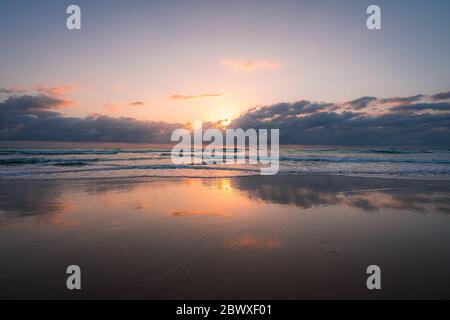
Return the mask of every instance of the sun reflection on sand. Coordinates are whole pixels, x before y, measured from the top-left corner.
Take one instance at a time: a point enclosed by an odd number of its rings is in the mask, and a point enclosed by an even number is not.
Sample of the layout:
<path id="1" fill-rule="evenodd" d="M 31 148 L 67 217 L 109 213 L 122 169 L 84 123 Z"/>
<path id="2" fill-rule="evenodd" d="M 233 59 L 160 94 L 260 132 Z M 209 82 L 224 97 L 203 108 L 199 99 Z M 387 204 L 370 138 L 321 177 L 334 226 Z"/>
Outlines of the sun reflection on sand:
<path id="1" fill-rule="evenodd" d="M 233 190 L 232 186 L 231 181 L 230 179 L 227 179 L 223 178 L 225 179 L 220 179 L 218 180 L 218 184 L 223 191 L 228 192 L 232 192 Z"/>

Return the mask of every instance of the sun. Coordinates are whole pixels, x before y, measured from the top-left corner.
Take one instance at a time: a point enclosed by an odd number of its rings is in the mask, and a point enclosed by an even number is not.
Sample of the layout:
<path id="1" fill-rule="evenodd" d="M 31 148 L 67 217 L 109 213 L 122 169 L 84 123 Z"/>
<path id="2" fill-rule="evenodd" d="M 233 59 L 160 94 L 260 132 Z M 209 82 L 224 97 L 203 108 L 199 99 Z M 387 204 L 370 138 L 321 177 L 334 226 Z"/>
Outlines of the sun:
<path id="1" fill-rule="evenodd" d="M 221 123 L 223 127 L 227 127 L 231 122 L 231 118 L 230 116 L 226 118 L 222 120 L 221 119 Z"/>
<path id="2" fill-rule="evenodd" d="M 216 128 L 222 129 L 226 129 L 231 122 L 231 117 L 227 117 L 227 118 L 222 119 L 218 121 L 217 122 Z"/>

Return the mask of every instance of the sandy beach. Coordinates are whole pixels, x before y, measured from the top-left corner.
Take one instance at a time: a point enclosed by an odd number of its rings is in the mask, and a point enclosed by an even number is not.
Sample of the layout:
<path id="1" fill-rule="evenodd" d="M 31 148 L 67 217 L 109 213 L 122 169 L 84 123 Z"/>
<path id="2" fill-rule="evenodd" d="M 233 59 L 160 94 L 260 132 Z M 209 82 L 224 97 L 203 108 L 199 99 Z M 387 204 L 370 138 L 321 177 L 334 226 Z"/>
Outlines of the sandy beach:
<path id="1" fill-rule="evenodd" d="M 358 299 L 403 298 L 450 298 L 450 249 L 450 182 L 317 175 L 258 176 L 225 178 L 143 178 L 56 180 L 22 180 L 0 181 L 0 299 L 20 298 L 33 299 L 61 298 L 166 299 L 257 299 L 354 298 Z M 366 287 L 366 267 L 372 264 L 380 265 L 383 274 L 381 291 L 369 291 Z M 66 287 L 66 267 L 72 264 L 81 266 L 83 281 L 82 290 L 69 291 Z"/>

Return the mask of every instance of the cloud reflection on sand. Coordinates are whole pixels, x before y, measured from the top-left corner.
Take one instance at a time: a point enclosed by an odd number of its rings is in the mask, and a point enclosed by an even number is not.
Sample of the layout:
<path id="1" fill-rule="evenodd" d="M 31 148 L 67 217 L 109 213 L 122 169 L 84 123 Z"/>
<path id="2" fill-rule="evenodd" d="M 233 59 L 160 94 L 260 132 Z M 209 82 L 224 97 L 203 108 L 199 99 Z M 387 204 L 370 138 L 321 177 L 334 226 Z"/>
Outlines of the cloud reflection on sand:
<path id="1" fill-rule="evenodd" d="M 381 209 L 408 210 L 423 212 L 431 212 L 450 213 L 450 187 L 448 183 L 400 180 L 372 179 L 348 177 L 308 176 L 280 176 L 267 178 L 258 176 L 248 177 L 205 179 L 149 179 L 144 181 L 136 179 L 100 180 L 89 180 L 72 183 L 61 181 L 26 181 L 9 183 L 0 194 L 0 209 L 4 218 L 15 218 L 31 216 L 66 215 L 77 211 L 80 204 L 78 197 L 85 197 L 105 207 L 126 210 L 133 209 L 146 211 L 167 206 L 158 199 L 160 194 L 173 195 L 177 200 L 172 202 L 171 208 L 163 210 L 174 217 L 206 216 L 225 217 L 237 212 L 228 209 L 244 209 L 256 201 L 294 206 L 304 209 L 326 206 L 342 206 L 358 208 L 366 212 L 374 212 Z M 188 195 L 182 191 L 186 186 L 189 190 Z M 70 195 L 77 194 L 77 200 Z"/>
<path id="2" fill-rule="evenodd" d="M 249 177 L 241 179 L 233 179 L 233 187 L 247 194 L 250 199 L 259 200 L 271 203 L 296 206 L 305 209 L 323 206 L 333 206 L 337 205 L 358 208 L 368 212 L 384 209 L 411 210 L 423 212 L 433 212 L 450 213 L 450 184 L 443 182 L 437 182 L 385 179 L 373 179 L 337 176 L 278 176 L 268 179 L 261 177 Z"/>

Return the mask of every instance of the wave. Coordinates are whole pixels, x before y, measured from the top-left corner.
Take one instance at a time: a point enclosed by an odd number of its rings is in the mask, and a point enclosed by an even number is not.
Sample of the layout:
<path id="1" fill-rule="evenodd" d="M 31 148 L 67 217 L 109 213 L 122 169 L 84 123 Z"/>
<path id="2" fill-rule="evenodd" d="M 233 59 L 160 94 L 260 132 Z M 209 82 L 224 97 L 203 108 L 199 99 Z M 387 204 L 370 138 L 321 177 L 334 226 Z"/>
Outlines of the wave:
<path id="1" fill-rule="evenodd" d="M 423 150 L 403 149 L 369 149 L 367 150 L 358 150 L 355 152 L 362 153 L 366 153 L 385 154 L 423 154 L 434 153 L 438 150 Z"/>
<path id="2" fill-rule="evenodd" d="M 67 162 L 57 163 L 54 165 L 59 166 L 85 166 L 90 164 L 90 163 L 79 161 L 73 161 L 71 162 Z"/>
<path id="3" fill-rule="evenodd" d="M 55 150 L 33 149 L 0 149 L 0 155 L 17 155 L 15 154 L 24 155 L 86 155 L 113 155 L 121 153 L 159 153 L 163 152 L 170 151 L 169 149 L 164 149 L 132 150 L 118 149 L 110 150 L 88 149 L 61 149 Z"/>
<path id="4" fill-rule="evenodd" d="M 363 153 L 367 153 L 386 154 L 407 154 L 426 153 L 432 153 L 431 151 L 425 150 L 377 150 L 371 149 L 373 150 L 361 150 L 358 152 Z"/>
<path id="5" fill-rule="evenodd" d="M 285 175 L 294 174 L 322 174 L 345 175 L 380 175 L 398 176 L 407 175 L 450 175 L 450 168 L 438 169 L 435 168 L 431 169 L 398 169 L 376 170 L 372 171 L 364 170 L 347 170 L 343 169 L 327 170 L 305 170 L 301 168 L 291 170 L 283 170 L 278 173 Z"/>
<path id="6" fill-rule="evenodd" d="M 0 159 L 0 166 L 3 165 L 7 166 L 14 165 L 23 165 L 38 164 L 61 165 L 68 165 L 71 163 L 82 163 L 87 164 L 101 162 L 118 162 L 131 161 L 154 160 L 162 160 L 167 158 L 159 157 L 147 157 L 125 158 L 65 158 L 67 159 L 59 158 L 41 158 L 31 157 L 29 158 L 14 158 Z"/>
<path id="7" fill-rule="evenodd" d="M 201 165 L 185 165 L 155 164 L 153 165 L 143 165 L 125 166 L 109 167 L 93 168 L 70 170 L 44 171 L 23 172 L 5 172 L 0 175 L 5 176 L 17 176 L 38 175 L 45 175 L 67 173 L 96 172 L 109 171 L 118 171 L 141 170 L 175 170 L 179 169 L 202 170 L 229 171 L 254 172 L 260 172 L 259 169 L 244 168 L 228 167 L 224 167 Z"/>
<path id="8" fill-rule="evenodd" d="M 9 159 L 0 159 L 0 165 L 18 165 L 41 164 L 45 164 L 62 165 L 60 166 L 67 165 L 82 165 L 80 164 L 86 165 L 92 162 L 102 161 L 99 159 L 59 159 L 37 158 L 11 158 Z M 108 159 L 103 159 L 106 160 Z"/>
<path id="9" fill-rule="evenodd" d="M 125 166 L 102 168 L 98 168 L 86 169 L 71 171 L 69 172 L 74 172 L 97 171 L 122 170 L 154 170 L 182 169 L 205 170 L 209 170 L 240 171 L 259 171 L 261 170 L 243 168 L 229 167 L 223 167 L 202 165 L 198 165 L 192 164 L 186 165 L 156 164 L 151 165 L 145 165 Z M 61 170 L 57 173 L 62 172 Z"/>
<path id="10" fill-rule="evenodd" d="M 315 152 L 320 153 L 343 153 L 372 154 L 426 154 L 440 152 L 446 152 L 450 151 L 450 150 L 436 150 L 414 149 L 356 149 L 336 148 L 331 149 L 304 149 L 288 150 L 285 152 L 290 153 L 311 153 Z"/>
<path id="11" fill-rule="evenodd" d="M 65 155 L 109 155 L 124 154 L 128 153 L 133 154 L 160 153 L 161 156 L 170 156 L 172 149 L 0 149 L 0 155 L 31 155 L 29 156 L 38 155 L 44 156 L 46 155 L 50 156 Z M 298 149 L 294 150 L 290 149 L 283 151 L 288 154 L 317 152 L 318 153 L 342 153 L 344 154 L 348 153 L 371 154 L 423 154 L 439 152 L 449 152 L 450 150 L 424 150 L 402 149 L 359 149 L 331 148 L 329 149 Z M 245 150 L 246 149 L 233 148 L 234 153 Z M 201 149 L 194 149 L 192 153 L 194 154 L 198 153 Z M 223 152 L 227 152 L 227 148 L 223 148 Z"/>
<path id="12" fill-rule="evenodd" d="M 167 160 L 167 158 L 165 157 L 156 156 L 158 157 L 112 158 L 41 158 L 37 157 L 0 159 L 0 166 L 13 166 L 26 165 L 41 164 L 62 166 L 67 165 L 84 165 L 102 162 L 126 162 L 152 160 Z M 322 157 L 318 156 L 314 157 L 306 157 L 280 156 L 280 161 L 293 162 L 311 162 L 334 163 L 395 163 L 400 164 L 404 163 L 417 164 L 450 164 L 450 159 L 423 159 L 401 158 L 379 158 L 357 157 Z M 237 156 L 236 159 L 255 160 L 267 159 L 257 156 L 250 156 Z M 197 158 L 194 154 L 194 158 Z M 207 156 L 205 159 L 209 159 Z"/>
<path id="13" fill-rule="evenodd" d="M 36 164 L 43 163 L 43 160 L 38 158 L 13 158 L 11 159 L 0 159 L 0 165 L 17 165 L 32 164 Z"/>
<path id="14" fill-rule="evenodd" d="M 342 163 L 406 163 L 429 164 L 450 164 L 450 160 L 432 159 L 413 159 L 391 158 L 366 158 L 344 157 L 291 157 L 281 156 L 280 159 L 281 161 L 304 162 L 319 162 Z"/>

